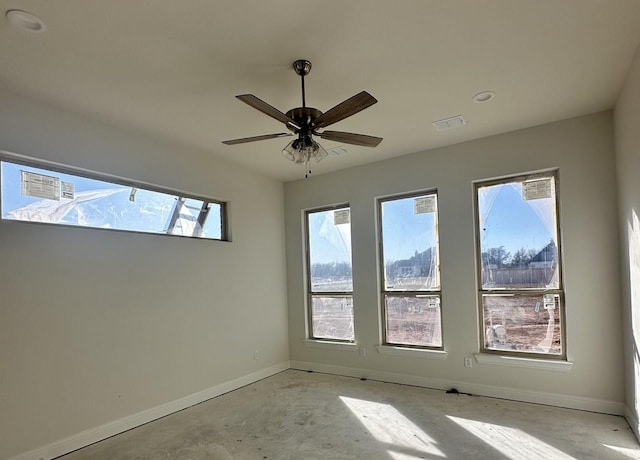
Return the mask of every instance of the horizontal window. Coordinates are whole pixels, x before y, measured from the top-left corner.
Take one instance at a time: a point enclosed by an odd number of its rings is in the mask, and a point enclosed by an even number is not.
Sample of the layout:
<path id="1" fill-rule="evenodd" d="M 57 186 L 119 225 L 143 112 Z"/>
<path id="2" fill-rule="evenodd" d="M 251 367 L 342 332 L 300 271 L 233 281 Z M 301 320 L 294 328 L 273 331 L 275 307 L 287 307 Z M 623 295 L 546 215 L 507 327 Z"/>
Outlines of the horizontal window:
<path id="1" fill-rule="evenodd" d="M 152 190 L 145 186 L 141 186 L 132 182 L 127 184 L 60 170 L 9 161 L 1 161 L 1 219 L 74 226 L 222 240 L 226 239 L 225 230 L 225 203 L 189 196 L 177 192 Z"/>

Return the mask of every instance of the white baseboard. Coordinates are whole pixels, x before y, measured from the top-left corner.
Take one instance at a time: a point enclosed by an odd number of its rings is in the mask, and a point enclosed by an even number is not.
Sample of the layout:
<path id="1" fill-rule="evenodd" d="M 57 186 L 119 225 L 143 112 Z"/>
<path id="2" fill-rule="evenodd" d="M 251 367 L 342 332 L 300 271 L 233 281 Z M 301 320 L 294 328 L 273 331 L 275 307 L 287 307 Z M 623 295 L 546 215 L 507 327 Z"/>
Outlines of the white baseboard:
<path id="1" fill-rule="evenodd" d="M 272 366 L 184 397 L 105 424 L 82 432 L 11 458 L 10 460 L 49 460 L 102 440 L 160 418 L 255 382 L 290 368 L 290 363 L 286 361 Z"/>
<path id="2" fill-rule="evenodd" d="M 79 433 L 30 451 L 18 455 L 8 460 L 49 460 L 102 440 L 234 390 L 288 369 L 309 370 L 330 374 L 369 379 L 441 390 L 455 387 L 461 392 L 504 399 L 618 415 L 623 415 L 640 441 L 640 427 L 636 414 L 622 402 L 593 399 L 478 384 L 417 376 L 299 361 L 286 361 L 270 367 L 181 398 Z"/>
<path id="3" fill-rule="evenodd" d="M 434 389 L 443 390 L 454 388 L 461 392 L 490 397 L 525 402 L 617 415 L 625 415 L 625 404 L 620 402 L 524 390 L 449 380 L 431 378 L 362 369 L 299 361 L 291 361 L 291 368 L 301 370 L 309 370 L 331 374 L 410 385 Z"/>
<path id="4" fill-rule="evenodd" d="M 640 442 L 640 425 L 638 420 L 637 415 L 629 406 L 625 404 L 624 409 L 624 417 L 638 440 Z"/>

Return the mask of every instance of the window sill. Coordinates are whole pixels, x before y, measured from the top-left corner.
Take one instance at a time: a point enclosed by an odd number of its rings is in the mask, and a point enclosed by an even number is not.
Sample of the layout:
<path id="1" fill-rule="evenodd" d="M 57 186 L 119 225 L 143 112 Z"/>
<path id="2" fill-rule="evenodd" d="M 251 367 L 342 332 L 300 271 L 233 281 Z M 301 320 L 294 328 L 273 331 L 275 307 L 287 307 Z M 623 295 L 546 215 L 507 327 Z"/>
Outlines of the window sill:
<path id="1" fill-rule="evenodd" d="M 474 355 L 476 361 L 481 364 L 498 365 L 503 366 L 536 369 L 559 372 L 568 372 L 572 369 L 573 363 L 568 361 L 550 360 L 505 356 L 479 353 Z"/>
<path id="2" fill-rule="evenodd" d="M 382 354 L 399 356 L 403 356 L 415 358 L 421 358 L 443 360 L 447 360 L 447 352 L 442 350 L 420 349 L 386 345 L 380 345 L 376 347 L 379 354 Z"/>
<path id="3" fill-rule="evenodd" d="M 358 349 L 356 343 L 338 342 L 325 340 L 303 339 L 303 342 L 306 347 L 315 348 L 319 348 L 348 351 L 354 352 Z"/>

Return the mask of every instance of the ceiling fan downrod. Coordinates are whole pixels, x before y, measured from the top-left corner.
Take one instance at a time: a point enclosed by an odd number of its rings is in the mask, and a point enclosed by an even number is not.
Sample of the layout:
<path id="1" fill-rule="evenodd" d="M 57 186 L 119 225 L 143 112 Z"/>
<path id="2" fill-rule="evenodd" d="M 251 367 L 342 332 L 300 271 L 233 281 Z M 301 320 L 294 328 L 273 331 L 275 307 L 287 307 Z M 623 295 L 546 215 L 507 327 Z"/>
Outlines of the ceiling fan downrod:
<path id="1" fill-rule="evenodd" d="M 312 66 L 310 61 L 306 60 L 296 60 L 293 64 L 294 71 L 301 77 L 302 95 L 302 107 L 305 108 L 306 106 L 305 90 L 305 86 L 304 77 L 309 74 Z"/>

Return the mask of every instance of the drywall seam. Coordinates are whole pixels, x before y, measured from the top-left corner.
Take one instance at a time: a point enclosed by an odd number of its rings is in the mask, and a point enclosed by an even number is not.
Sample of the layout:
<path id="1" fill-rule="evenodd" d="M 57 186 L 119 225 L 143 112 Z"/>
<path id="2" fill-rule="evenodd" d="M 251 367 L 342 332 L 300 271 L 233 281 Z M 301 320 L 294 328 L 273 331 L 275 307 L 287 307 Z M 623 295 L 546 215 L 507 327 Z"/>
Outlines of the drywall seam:
<path id="1" fill-rule="evenodd" d="M 242 387 L 283 371 L 290 368 L 290 363 L 286 361 L 269 367 L 181 398 L 160 405 L 79 433 L 27 452 L 18 455 L 8 460 L 49 460 L 110 437 L 150 422 Z"/>
<path id="2" fill-rule="evenodd" d="M 454 388 L 461 392 L 490 397 L 574 409 L 582 410 L 615 415 L 625 415 L 624 403 L 621 402 L 539 392 L 448 380 L 385 372 L 300 361 L 291 361 L 291 369 L 308 370 L 338 375 L 376 380 L 442 390 Z"/>

